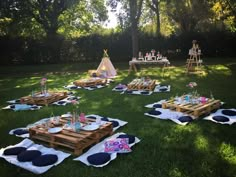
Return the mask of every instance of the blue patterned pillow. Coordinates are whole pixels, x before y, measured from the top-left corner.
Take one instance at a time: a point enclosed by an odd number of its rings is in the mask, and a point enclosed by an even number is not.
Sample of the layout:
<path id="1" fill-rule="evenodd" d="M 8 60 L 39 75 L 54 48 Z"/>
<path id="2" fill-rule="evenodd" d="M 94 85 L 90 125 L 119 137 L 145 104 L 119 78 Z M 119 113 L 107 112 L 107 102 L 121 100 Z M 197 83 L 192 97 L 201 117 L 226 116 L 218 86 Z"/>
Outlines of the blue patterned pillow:
<path id="1" fill-rule="evenodd" d="M 23 147 L 13 147 L 11 148 L 5 149 L 3 153 L 3 155 L 17 155 L 21 153 L 22 152 L 26 151 L 27 148 Z"/>
<path id="2" fill-rule="evenodd" d="M 32 161 L 32 164 L 35 166 L 37 166 L 41 167 L 51 165 L 57 162 L 58 160 L 58 156 L 54 154 L 44 154 L 46 155 L 42 155 Z"/>
<path id="3" fill-rule="evenodd" d="M 111 157 L 109 153 L 101 152 L 100 153 L 96 153 L 91 155 L 87 157 L 88 162 L 93 165 L 101 165 L 107 163 L 109 160 L 110 162 Z"/>
<path id="4" fill-rule="evenodd" d="M 41 152 L 37 150 L 27 150 L 23 152 L 21 152 L 21 153 L 17 155 L 17 160 L 21 162 L 24 162 L 31 161 L 36 158 L 40 156 L 41 154 Z"/>

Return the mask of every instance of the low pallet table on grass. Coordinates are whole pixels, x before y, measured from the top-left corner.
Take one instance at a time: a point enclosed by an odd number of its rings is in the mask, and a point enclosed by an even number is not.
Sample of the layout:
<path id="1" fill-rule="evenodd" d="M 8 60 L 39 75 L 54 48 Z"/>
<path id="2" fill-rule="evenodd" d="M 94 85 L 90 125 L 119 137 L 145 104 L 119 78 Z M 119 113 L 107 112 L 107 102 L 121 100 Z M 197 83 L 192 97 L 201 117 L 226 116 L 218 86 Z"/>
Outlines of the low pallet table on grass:
<path id="1" fill-rule="evenodd" d="M 217 109 L 221 106 L 221 104 L 220 100 L 210 99 L 204 104 L 201 103 L 197 104 L 193 104 L 189 103 L 183 104 L 176 104 L 175 105 L 174 100 L 170 100 L 166 102 L 162 103 L 162 108 L 167 109 L 171 109 L 191 115 L 197 118 L 204 114 L 209 114 L 212 110 Z"/>
<path id="2" fill-rule="evenodd" d="M 29 129 L 30 137 L 30 138 L 34 140 L 38 140 L 45 144 L 51 146 L 49 147 L 58 148 L 64 150 L 68 150 L 73 153 L 73 154 L 78 155 L 82 154 L 84 150 L 97 143 L 107 136 L 108 136 L 112 135 L 113 131 L 113 127 L 111 122 L 107 122 L 99 127 L 97 130 L 91 131 L 87 131 L 81 130 L 78 132 L 73 131 L 72 129 L 68 130 L 69 129 L 64 129 L 61 131 L 57 133 L 49 133 L 47 127 L 46 129 L 44 125 L 39 125 L 31 128 Z M 60 123 L 62 127 L 68 120 L 64 119 L 60 119 Z M 50 128 L 56 127 L 55 126 L 55 125 L 51 123 Z M 95 120 L 91 119 L 86 119 L 90 122 L 92 122 Z"/>
<path id="3" fill-rule="evenodd" d="M 140 79 L 135 79 L 127 85 L 129 91 L 130 90 L 147 90 L 152 91 L 155 87 L 156 82 L 155 80 L 151 80 L 145 81 L 144 79 L 144 81 Z"/>
<path id="4" fill-rule="evenodd" d="M 91 78 L 87 79 L 82 79 L 74 81 L 74 85 L 82 87 L 86 87 L 100 85 L 104 85 L 108 82 L 107 81 L 106 79 L 96 78 Z"/>
<path id="5" fill-rule="evenodd" d="M 52 103 L 58 101 L 67 97 L 67 92 L 49 92 L 45 95 L 46 94 L 37 93 L 33 95 L 35 96 L 26 96 L 21 98 L 20 101 L 23 104 L 31 104 L 40 105 L 44 105 L 48 106 L 47 105 Z"/>

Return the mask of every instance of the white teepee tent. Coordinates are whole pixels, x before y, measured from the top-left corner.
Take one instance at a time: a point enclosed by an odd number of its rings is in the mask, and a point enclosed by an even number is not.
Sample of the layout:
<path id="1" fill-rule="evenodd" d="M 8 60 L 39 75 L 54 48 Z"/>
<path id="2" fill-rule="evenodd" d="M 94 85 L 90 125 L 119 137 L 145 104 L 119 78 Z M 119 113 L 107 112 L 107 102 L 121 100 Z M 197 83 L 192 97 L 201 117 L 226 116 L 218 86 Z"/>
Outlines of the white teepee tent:
<path id="1" fill-rule="evenodd" d="M 117 73 L 109 57 L 108 58 L 107 50 L 104 50 L 104 56 L 106 56 L 102 58 L 102 60 L 97 69 L 97 73 L 99 73 L 108 78 L 113 77 L 117 75 Z"/>

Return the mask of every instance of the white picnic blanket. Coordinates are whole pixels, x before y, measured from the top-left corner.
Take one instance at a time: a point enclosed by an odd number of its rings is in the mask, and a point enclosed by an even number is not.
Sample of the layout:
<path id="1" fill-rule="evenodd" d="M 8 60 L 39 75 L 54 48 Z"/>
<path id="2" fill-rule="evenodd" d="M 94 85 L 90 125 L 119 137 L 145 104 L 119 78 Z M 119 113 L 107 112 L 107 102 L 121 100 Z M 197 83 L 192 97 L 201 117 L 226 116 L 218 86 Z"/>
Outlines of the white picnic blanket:
<path id="1" fill-rule="evenodd" d="M 216 123 L 225 124 L 231 125 L 236 122 L 236 114 L 235 116 L 231 116 L 223 114 L 222 111 L 224 110 L 228 110 L 235 111 L 236 113 L 236 109 L 232 109 L 234 108 L 230 109 L 219 109 L 214 113 L 212 113 L 208 116 L 202 119 L 204 120 L 208 120 L 212 121 Z M 229 121 L 225 122 L 217 121 L 212 118 L 215 116 L 223 116 L 229 119 Z"/>
<path id="2" fill-rule="evenodd" d="M 147 113 L 144 113 L 144 115 L 145 115 L 156 118 L 166 120 L 171 120 L 176 123 L 180 125 L 186 125 L 189 123 L 187 122 L 181 122 L 179 119 L 180 117 L 185 116 L 190 116 L 188 115 L 180 112 L 174 111 L 172 111 L 168 109 L 156 108 L 155 111 L 159 111 L 162 113 L 159 115 L 155 115 Z"/>
<path id="3" fill-rule="evenodd" d="M 101 167 L 108 165 L 110 162 L 111 161 L 115 159 L 117 157 L 117 153 L 111 153 L 111 157 L 110 161 L 108 161 L 107 163 L 100 165 L 94 165 L 90 164 L 87 160 L 87 157 L 93 154 L 101 152 L 104 152 L 104 147 L 105 149 L 104 143 L 109 140 L 112 139 L 114 139 L 120 135 L 124 134 L 126 133 L 120 132 L 122 133 L 117 133 L 105 139 L 101 142 L 97 144 L 91 148 L 85 153 L 78 157 L 72 160 L 79 161 L 80 161 L 88 166 Z M 135 142 L 133 144 L 129 144 L 130 148 L 131 147 L 140 142 L 141 140 L 139 138 L 135 137 Z"/>
<path id="4" fill-rule="evenodd" d="M 61 163 L 64 159 L 70 156 L 70 154 L 59 151 L 52 148 L 48 148 L 41 145 L 35 144 L 34 143 L 34 142 L 28 139 L 24 139 L 24 140 L 17 144 L 8 146 L 5 148 L 0 149 L 0 157 L 3 158 L 10 163 L 25 169 L 32 172 L 36 174 L 40 174 L 44 173 L 54 166 L 56 166 Z M 3 155 L 4 150 L 13 147 L 26 147 L 27 149 L 31 149 L 38 150 L 43 154 L 41 155 L 48 154 L 53 154 L 57 155 L 58 159 L 58 160 L 55 164 L 42 167 L 38 167 L 33 165 L 32 162 L 20 162 L 17 160 L 17 156 L 12 155 L 10 156 Z"/>

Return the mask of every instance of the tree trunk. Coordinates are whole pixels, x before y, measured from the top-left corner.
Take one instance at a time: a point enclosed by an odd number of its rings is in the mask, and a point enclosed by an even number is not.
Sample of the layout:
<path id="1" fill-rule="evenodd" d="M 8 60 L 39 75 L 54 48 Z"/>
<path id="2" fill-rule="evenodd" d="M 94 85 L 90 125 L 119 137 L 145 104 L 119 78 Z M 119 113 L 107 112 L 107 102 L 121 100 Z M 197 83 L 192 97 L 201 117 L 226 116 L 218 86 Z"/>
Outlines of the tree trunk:
<path id="1" fill-rule="evenodd" d="M 156 32 L 157 36 L 160 36 L 161 32 L 160 33 L 161 28 L 160 30 L 161 27 L 160 24 L 161 26 L 160 20 L 160 16 L 159 3 L 160 2 L 156 1 L 156 21 L 157 19 L 156 24 L 157 22 L 156 27 Z"/>
<path id="2" fill-rule="evenodd" d="M 138 30 L 137 23 L 133 24 L 132 25 L 132 30 L 131 28 L 132 36 L 132 56 L 136 58 L 138 57 L 139 44 L 138 43 Z"/>

